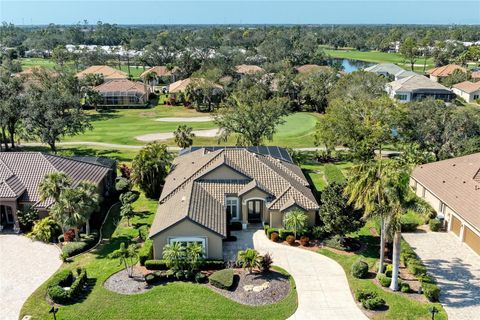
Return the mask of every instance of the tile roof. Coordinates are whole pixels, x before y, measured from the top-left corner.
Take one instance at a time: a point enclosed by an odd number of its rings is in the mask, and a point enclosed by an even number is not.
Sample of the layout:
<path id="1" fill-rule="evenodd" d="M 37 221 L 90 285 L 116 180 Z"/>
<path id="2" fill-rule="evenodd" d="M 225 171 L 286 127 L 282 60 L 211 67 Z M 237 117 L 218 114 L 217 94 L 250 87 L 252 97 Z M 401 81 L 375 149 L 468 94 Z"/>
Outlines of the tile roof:
<path id="1" fill-rule="evenodd" d="M 151 73 L 155 73 L 156 75 L 161 77 L 164 76 L 170 76 L 174 74 L 179 72 L 179 68 L 175 66 L 173 69 L 169 70 L 168 67 L 164 66 L 155 66 L 143 72 L 140 76 L 142 78 L 146 76 Z"/>
<path id="2" fill-rule="evenodd" d="M 299 73 L 307 73 L 319 71 L 329 71 L 334 70 L 329 66 L 322 66 L 314 64 L 306 64 L 304 65 L 295 67 L 295 70 Z"/>
<path id="3" fill-rule="evenodd" d="M 94 89 L 101 93 L 114 92 L 126 92 L 146 94 L 146 91 L 144 83 L 131 81 L 127 79 L 116 79 L 118 80 L 113 80 L 105 82 L 95 87 Z"/>
<path id="4" fill-rule="evenodd" d="M 188 78 L 181 80 L 177 81 L 170 84 L 168 90 L 171 93 L 176 93 L 185 91 L 188 86 L 189 85 L 193 83 L 197 84 L 205 84 L 218 89 L 222 89 L 223 90 L 222 86 L 211 81 L 207 80 L 203 78 Z"/>
<path id="5" fill-rule="evenodd" d="M 364 70 L 368 72 L 379 73 L 387 73 L 393 76 L 405 70 L 397 65 L 396 65 L 392 63 L 383 63 L 375 65 L 365 68 Z"/>
<path id="6" fill-rule="evenodd" d="M 54 172 L 65 172 L 73 181 L 74 185 L 85 180 L 98 184 L 100 183 L 110 170 L 108 167 L 62 157 L 36 152 L 0 152 L 0 198 L 17 198 L 21 201 L 29 202 L 33 202 L 36 207 L 47 207 L 51 204 L 51 200 L 46 203 L 40 203 L 40 197 L 38 191 L 38 187 L 40 183 L 47 174 Z"/>
<path id="7" fill-rule="evenodd" d="M 105 65 L 93 65 L 95 66 L 91 66 L 84 70 L 77 73 L 76 75 L 78 78 L 82 78 L 86 76 L 88 74 L 102 74 L 105 80 L 116 79 L 125 79 L 128 77 L 126 72 L 121 71 Z"/>
<path id="8" fill-rule="evenodd" d="M 449 64 L 447 65 L 438 67 L 427 70 L 426 73 L 433 76 L 440 77 L 444 77 L 448 76 L 454 72 L 456 70 L 460 70 L 466 73 L 466 69 L 458 65 L 454 64 Z"/>
<path id="9" fill-rule="evenodd" d="M 416 167 L 412 173 L 412 177 L 429 190 L 444 203 L 472 225 L 475 228 L 480 231 L 480 153 L 477 153 L 469 155 L 455 158 L 427 164 Z"/>
<path id="10" fill-rule="evenodd" d="M 473 79 L 480 79 L 480 71 L 475 71 L 471 73 L 472 80 Z"/>
<path id="11" fill-rule="evenodd" d="M 388 83 L 388 84 L 394 91 L 399 92 L 411 92 L 417 90 L 425 89 L 434 90 L 443 90 L 450 91 L 449 89 L 437 82 L 433 81 L 425 76 L 419 75 L 413 75 L 408 77 L 401 79 Z"/>
<path id="12" fill-rule="evenodd" d="M 477 82 L 466 81 L 453 85 L 453 89 L 454 88 L 458 89 L 467 93 L 472 93 L 480 90 L 480 82 Z"/>
<path id="13" fill-rule="evenodd" d="M 156 215 L 150 231 L 151 237 L 184 219 L 189 219 L 217 233 L 222 236 L 226 236 L 225 194 L 232 194 L 242 195 L 254 188 L 259 188 L 272 197 L 272 202 L 266 204 L 269 209 L 282 210 L 294 204 L 307 210 L 318 210 L 318 204 L 301 169 L 292 163 L 281 159 L 275 158 L 268 154 L 257 153 L 248 148 L 221 148 L 214 150 L 204 147 L 182 154 L 174 160 L 171 173 L 167 177 L 160 198 Z M 208 173 L 222 166 L 227 166 L 238 173 L 239 177 L 234 180 L 212 180 L 202 178 Z"/>
<path id="14" fill-rule="evenodd" d="M 240 64 L 242 65 L 239 65 L 235 66 L 235 72 L 239 73 L 240 74 L 249 74 L 264 73 L 265 71 L 264 69 L 258 66 L 254 65 Z"/>

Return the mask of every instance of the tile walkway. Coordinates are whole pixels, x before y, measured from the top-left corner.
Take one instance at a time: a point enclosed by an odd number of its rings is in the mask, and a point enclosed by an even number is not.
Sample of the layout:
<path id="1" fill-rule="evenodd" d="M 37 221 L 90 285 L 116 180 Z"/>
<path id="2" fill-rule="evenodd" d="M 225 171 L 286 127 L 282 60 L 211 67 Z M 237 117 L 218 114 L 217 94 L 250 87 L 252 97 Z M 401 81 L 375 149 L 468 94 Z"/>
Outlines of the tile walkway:
<path id="1" fill-rule="evenodd" d="M 444 307 L 448 315 L 449 320 L 476 320 L 480 319 L 480 256 L 476 254 L 464 244 L 454 235 L 450 233 L 437 232 L 427 232 L 425 233 L 407 233 L 403 234 L 404 239 L 412 246 L 423 261 L 427 267 L 429 272 L 437 278 L 438 283 L 442 290 L 440 300 Z"/>

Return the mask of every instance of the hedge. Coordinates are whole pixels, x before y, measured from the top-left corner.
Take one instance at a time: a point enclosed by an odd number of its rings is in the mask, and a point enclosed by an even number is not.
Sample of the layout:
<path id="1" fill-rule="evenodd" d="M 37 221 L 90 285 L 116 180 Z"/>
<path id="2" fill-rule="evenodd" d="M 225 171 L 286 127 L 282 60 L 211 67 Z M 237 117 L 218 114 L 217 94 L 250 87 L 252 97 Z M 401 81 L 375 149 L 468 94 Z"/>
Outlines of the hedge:
<path id="1" fill-rule="evenodd" d="M 422 289 L 425 296 L 429 301 L 433 302 L 437 302 L 439 299 L 440 293 L 440 289 L 438 286 L 438 285 L 430 283 L 422 283 Z"/>
<path id="2" fill-rule="evenodd" d="M 168 270 L 168 268 L 165 260 L 146 260 L 144 266 L 149 270 Z"/>
<path id="3" fill-rule="evenodd" d="M 440 229 L 442 225 L 442 222 L 438 219 L 431 219 L 429 222 L 429 226 L 430 230 L 434 232 L 438 232 Z"/>
<path id="4" fill-rule="evenodd" d="M 279 232 L 277 228 L 268 228 L 267 231 L 267 236 L 269 240 L 271 238 L 271 234 L 274 232 L 278 233 Z"/>
<path id="5" fill-rule="evenodd" d="M 233 284 L 234 274 L 234 270 L 232 269 L 226 269 L 218 271 L 217 271 L 212 274 L 209 278 L 209 282 L 214 286 L 218 288 L 228 290 Z"/>
<path id="6" fill-rule="evenodd" d="M 286 240 L 289 235 L 294 236 L 294 231 L 285 229 L 280 229 L 279 232 L 279 236 L 280 240 Z"/>
<path id="7" fill-rule="evenodd" d="M 357 261 L 352 265 L 351 270 L 352 275 L 353 277 L 361 279 L 366 278 L 366 277 L 368 274 L 368 265 L 366 262 L 362 261 Z"/>
<path id="8" fill-rule="evenodd" d="M 151 240 L 146 240 L 145 242 L 139 251 L 139 262 L 141 266 L 144 266 L 146 261 L 149 260 L 151 260 L 153 257 L 153 241 Z"/>
<path id="9" fill-rule="evenodd" d="M 267 235 L 267 231 L 270 227 L 270 225 L 268 224 L 264 224 L 263 228 L 266 235 Z"/>
<path id="10" fill-rule="evenodd" d="M 388 277 L 387 276 L 383 274 L 379 274 L 377 277 L 377 278 L 380 283 L 382 287 L 389 287 L 391 283 L 392 278 Z"/>
<path id="11" fill-rule="evenodd" d="M 64 304 L 72 302 L 75 298 L 79 296 L 87 279 L 87 274 L 85 269 L 80 269 L 77 276 L 74 281 L 73 273 L 69 270 L 63 270 L 54 275 L 48 283 L 47 287 L 47 291 L 48 295 L 53 302 L 57 303 Z M 69 287 L 69 290 L 65 290 L 64 287 Z"/>
<path id="12" fill-rule="evenodd" d="M 67 242 L 63 245 L 62 250 L 62 255 L 67 257 L 71 257 L 81 253 L 91 248 L 95 245 L 97 237 L 97 232 L 92 232 L 87 236 L 83 234 L 82 233 L 81 237 L 81 241 L 77 241 Z"/>
<path id="13" fill-rule="evenodd" d="M 219 270 L 225 268 L 225 264 L 224 260 L 220 259 L 206 259 L 201 261 L 199 266 L 200 270 Z M 170 269 L 167 266 L 166 260 L 146 260 L 145 263 L 145 267 L 149 270 L 166 270 Z"/>
<path id="14" fill-rule="evenodd" d="M 400 218 L 401 227 L 401 231 L 404 232 L 412 232 L 416 231 L 416 230 L 419 225 L 418 221 L 414 217 L 406 215 L 405 215 Z"/>

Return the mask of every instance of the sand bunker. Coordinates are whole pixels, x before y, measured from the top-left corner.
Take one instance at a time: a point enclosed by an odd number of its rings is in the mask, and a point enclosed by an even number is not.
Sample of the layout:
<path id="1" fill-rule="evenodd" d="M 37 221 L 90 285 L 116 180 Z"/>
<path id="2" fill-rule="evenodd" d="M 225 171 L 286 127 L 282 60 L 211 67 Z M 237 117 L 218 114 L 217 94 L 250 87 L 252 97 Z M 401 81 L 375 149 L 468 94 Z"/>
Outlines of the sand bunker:
<path id="1" fill-rule="evenodd" d="M 209 116 L 203 116 L 201 117 L 188 117 L 184 118 L 180 117 L 171 117 L 159 118 L 154 121 L 165 122 L 208 122 L 213 120 L 213 118 Z"/>
<path id="2" fill-rule="evenodd" d="M 165 133 L 161 133 L 147 134 L 139 136 L 136 137 L 137 140 L 147 142 L 155 141 L 160 140 L 165 140 L 173 138 L 174 136 L 173 132 L 167 132 Z M 195 135 L 197 137 L 215 137 L 220 135 L 220 130 L 218 129 L 210 129 L 208 130 L 196 130 L 192 131 Z"/>

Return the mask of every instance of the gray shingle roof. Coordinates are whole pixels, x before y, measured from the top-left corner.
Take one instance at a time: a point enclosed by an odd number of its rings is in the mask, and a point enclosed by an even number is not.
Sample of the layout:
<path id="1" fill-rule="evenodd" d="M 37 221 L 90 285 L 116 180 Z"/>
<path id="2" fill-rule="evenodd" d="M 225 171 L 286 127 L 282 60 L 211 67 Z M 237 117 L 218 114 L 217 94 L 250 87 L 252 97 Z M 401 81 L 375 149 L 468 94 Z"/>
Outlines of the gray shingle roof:
<path id="1" fill-rule="evenodd" d="M 189 219 L 217 233 L 222 236 L 226 236 L 225 194 L 234 194 L 241 195 L 256 187 L 262 190 L 271 196 L 273 201 L 267 205 L 270 209 L 281 210 L 294 204 L 307 210 L 318 210 L 318 205 L 300 168 L 292 163 L 274 157 L 270 155 L 256 153 L 247 148 L 221 148 L 217 149 L 201 148 L 194 151 L 190 150 L 174 160 L 172 171 L 166 179 L 164 188 L 160 197 L 158 209 L 150 233 L 150 237 L 185 219 Z M 221 166 L 226 166 L 239 173 L 239 178 L 235 180 L 216 180 L 202 179 L 206 174 Z"/>
<path id="2" fill-rule="evenodd" d="M 387 73 L 393 76 L 394 75 L 402 71 L 406 71 L 404 69 L 394 64 L 390 63 L 383 63 L 375 65 L 365 68 L 364 70 L 369 72 L 378 73 Z"/>
<path id="3" fill-rule="evenodd" d="M 40 197 L 38 191 L 38 187 L 40 183 L 47 174 L 54 172 L 63 172 L 70 177 L 75 185 L 82 181 L 86 180 L 96 184 L 100 183 L 108 173 L 110 169 L 104 166 L 52 155 L 35 152 L 0 152 L 0 198 L 8 198 L 12 197 L 27 202 L 33 202 L 36 207 L 47 207 L 51 204 L 51 200 L 46 203 L 40 203 Z"/>
<path id="4" fill-rule="evenodd" d="M 450 92 L 450 90 L 444 86 L 437 82 L 433 81 L 426 77 L 422 75 L 413 75 L 402 79 L 388 83 L 388 84 L 394 91 L 399 92 L 412 92 L 416 90 L 444 90 Z"/>

